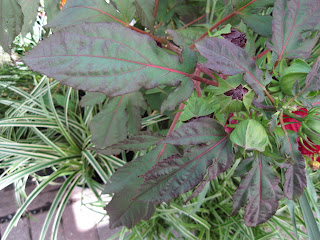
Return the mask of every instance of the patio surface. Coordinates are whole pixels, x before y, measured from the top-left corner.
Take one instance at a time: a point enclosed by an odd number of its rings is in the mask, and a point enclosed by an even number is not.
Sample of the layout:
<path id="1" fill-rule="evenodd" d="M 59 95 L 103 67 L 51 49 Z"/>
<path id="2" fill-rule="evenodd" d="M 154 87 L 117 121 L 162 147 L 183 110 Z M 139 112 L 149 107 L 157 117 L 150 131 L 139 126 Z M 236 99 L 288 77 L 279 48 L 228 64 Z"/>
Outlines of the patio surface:
<path id="1" fill-rule="evenodd" d="M 77 186 L 72 193 L 70 202 L 68 204 L 64 212 L 60 225 L 58 235 L 58 240 L 105 240 L 117 233 L 121 228 L 110 230 L 109 227 L 109 219 L 102 214 L 91 210 L 86 207 L 86 203 L 95 202 L 95 197 L 89 188 L 84 190 Z M 50 205 L 56 194 L 60 186 L 49 186 L 40 193 L 28 208 L 28 212 L 32 215 L 32 218 L 28 217 L 21 218 L 17 226 L 13 228 L 9 235 L 8 240 L 38 240 L 44 222 Z M 0 239 L 9 223 L 9 221 L 13 216 L 17 209 L 17 205 L 14 194 L 15 194 L 13 187 L 8 187 L 0 192 Z M 26 192 L 29 194 L 35 186 L 27 186 Z M 45 239 L 50 239 L 51 231 L 50 227 Z M 96 208 L 95 210 L 102 212 L 102 208 Z"/>

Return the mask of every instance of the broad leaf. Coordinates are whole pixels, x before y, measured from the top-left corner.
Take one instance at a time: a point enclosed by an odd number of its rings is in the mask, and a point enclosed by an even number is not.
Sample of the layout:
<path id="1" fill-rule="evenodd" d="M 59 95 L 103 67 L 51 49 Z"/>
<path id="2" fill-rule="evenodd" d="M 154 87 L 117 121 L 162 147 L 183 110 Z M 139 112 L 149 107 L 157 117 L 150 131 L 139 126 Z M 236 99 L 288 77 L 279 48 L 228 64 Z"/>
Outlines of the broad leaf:
<path id="1" fill-rule="evenodd" d="M 137 177 L 143 174 L 155 164 L 156 162 L 168 157 L 173 154 L 177 154 L 178 152 L 176 148 L 166 144 L 160 145 L 147 154 L 128 163 L 124 166 L 118 169 L 111 178 L 111 183 L 107 184 L 103 192 L 104 193 L 115 193 L 111 201 L 106 208 L 107 212 L 110 217 L 110 226 L 113 228 L 120 226 L 125 226 L 130 228 L 136 224 L 142 219 L 148 220 L 154 212 L 155 208 L 155 203 L 147 203 L 135 201 L 132 200 L 137 189 L 144 179 Z"/>
<path id="2" fill-rule="evenodd" d="M 314 29 L 320 20 L 320 2 L 317 0 L 293 0 L 289 1 L 285 0 L 277 0 L 274 5 L 272 27 L 273 34 L 272 37 L 272 43 L 268 47 L 278 55 L 278 59 L 282 59 L 284 56 L 288 58 L 308 58 L 310 55 L 313 47 L 316 43 L 319 37 L 313 37 L 309 38 L 310 34 L 316 30 Z"/>
<path id="3" fill-rule="evenodd" d="M 125 23 L 125 16 L 118 11 L 113 4 L 109 4 L 104 0 L 67 0 L 65 5 L 58 15 L 54 19 L 48 23 L 47 27 L 63 27 L 71 25 L 80 24 L 84 22 L 116 22 Z M 127 0 L 123 0 L 124 2 Z"/>
<path id="4" fill-rule="evenodd" d="M 99 104 L 103 102 L 106 98 L 106 95 L 102 93 L 96 92 L 87 92 L 85 96 L 81 98 L 80 105 L 83 107 L 94 106 L 95 104 Z"/>
<path id="5" fill-rule="evenodd" d="M 92 141 L 97 148 L 103 148 L 114 144 L 127 138 L 128 133 L 133 134 L 140 131 L 140 125 L 141 119 L 140 108 L 145 108 L 145 103 L 142 96 L 141 92 L 136 92 L 116 97 L 111 99 L 107 106 L 92 119 L 90 126 L 90 131 L 92 135 Z"/>
<path id="6" fill-rule="evenodd" d="M 245 13 L 241 13 L 240 16 L 244 23 L 251 29 L 255 32 L 265 37 L 271 37 L 272 35 L 272 18 L 271 16 L 261 15 L 249 14 Z"/>
<path id="7" fill-rule="evenodd" d="M 157 203 L 165 202 L 169 202 L 169 200 L 196 187 L 203 179 L 206 173 L 207 168 L 215 161 L 227 161 L 225 156 L 232 152 L 231 144 L 228 144 L 228 136 L 216 136 L 215 142 L 209 145 L 204 145 L 193 147 L 182 156 L 176 155 L 170 157 L 158 163 L 143 176 L 144 180 L 143 184 L 139 188 L 134 199 L 141 201 L 149 201 Z"/>
<path id="8" fill-rule="evenodd" d="M 307 93 L 311 91 L 316 91 L 320 89 L 320 59 L 319 57 L 315 63 L 314 63 L 313 67 L 307 76 L 304 87 L 301 92 L 303 93 Z"/>
<path id="9" fill-rule="evenodd" d="M 153 16 L 155 5 L 155 0 L 135 0 L 136 12 L 136 13 L 139 18 L 139 20 L 143 26 L 147 27 L 148 29 L 152 31 L 154 29 L 155 21 L 154 14 Z"/>
<path id="10" fill-rule="evenodd" d="M 104 154 L 109 155 L 114 154 L 118 154 L 122 151 L 134 151 L 143 150 L 157 144 L 163 138 L 161 134 L 152 132 L 150 131 L 144 131 L 132 136 L 127 139 L 115 144 L 102 149 L 95 149 L 95 151 Z"/>
<path id="11" fill-rule="evenodd" d="M 33 27 L 35 23 L 38 10 L 40 3 L 40 1 L 38 0 L 18 0 L 18 2 L 21 7 L 23 13 L 24 19 L 24 23 L 22 29 L 22 33 L 21 31 L 22 36 L 25 36 L 27 33 L 32 32 L 33 32 Z"/>
<path id="12" fill-rule="evenodd" d="M 218 138 L 222 138 L 228 135 L 226 133 L 224 130 L 224 127 L 215 120 L 211 118 L 203 118 L 199 119 L 196 119 L 184 124 L 180 127 L 174 131 L 161 142 L 176 145 L 195 145 L 204 143 L 217 141 Z"/>
<path id="13" fill-rule="evenodd" d="M 135 0 L 111 0 L 110 2 L 114 5 L 118 12 L 120 12 L 123 17 L 123 21 L 128 24 L 130 23 L 134 16 L 136 11 L 135 6 Z"/>
<path id="14" fill-rule="evenodd" d="M 47 17 L 47 22 L 50 23 L 52 19 L 53 19 L 58 15 L 60 11 L 59 6 L 60 0 L 45 0 L 44 5 L 45 12 Z"/>
<path id="15" fill-rule="evenodd" d="M 21 31 L 23 23 L 23 16 L 22 11 L 20 6 L 17 2 L 16 0 L 0 0 L 0 44 L 6 53 L 11 53 L 10 45 L 14 40 L 15 38 Z"/>
<path id="16" fill-rule="evenodd" d="M 290 157 L 291 163 L 286 171 L 285 176 L 284 188 L 285 196 L 289 199 L 296 199 L 300 197 L 303 193 L 304 189 L 307 185 L 306 175 L 305 168 L 305 161 L 299 149 L 297 141 L 297 133 L 292 133 L 287 136 L 281 136 L 279 140 L 281 146 L 280 150 L 282 155 L 287 155 Z"/>
<path id="17" fill-rule="evenodd" d="M 235 45 L 226 39 L 221 39 L 213 37 L 209 38 L 206 38 L 200 42 L 199 41 L 196 45 L 201 55 L 208 59 L 208 60 L 204 65 L 218 72 L 228 75 L 235 75 L 244 72 L 244 79 L 252 88 L 258 96 L 258 101 L 264 101 L 264 96 L 265 84 L 268 84 L 263 78 L 263 72 L 256 66 L 255 62 L 251 56 L 243 49 Z"/>
<path id="18" fill-rule="evenodd" d="M 194 70 L 182 64 L 177 56 L 173 56 L 160 49 L 151 37 L 141 34 L 115 23 L 83 23 L 83 24 L 65 28 L 57 32 L 42 42 L 25 56 L 23 60 L 32 70 L 40 72 L 54 78 L 62 83 L 78 89 L 95 92 L 101 92 L 111 96 L 116 96 L 137 91 L 142 87 L 148 89 L 164 84 L 175 86 L 182 82 L 186 82 L 191 81 L 188 73 Z"/>
<path id="19" fill-rule="evenodd" d="M 279 187 L 280 179 L 281 178 L 277 177 L 273 170 L 268 163 L 271 160 L 265 157 L 258 153 L 256 159 L 252 159 L 243 160 L 247 167 L 248 163 L 247 161 L 254 161 L 251 170 L 247 174 L 243 176 L 240 184 L 233 196 L 233 202 L 234 202 L 232 214 L 233 215 L 237 212 L 249 201 L 246 207 L 245 212 L 245 224 L 248 226 L 253 227 L 263 223 L 270 219 L 275 213 L 278 208 L 278 202 L 283 196 L 281 188 Z M 239 166 L 241 168 L 242 161 Z"/>

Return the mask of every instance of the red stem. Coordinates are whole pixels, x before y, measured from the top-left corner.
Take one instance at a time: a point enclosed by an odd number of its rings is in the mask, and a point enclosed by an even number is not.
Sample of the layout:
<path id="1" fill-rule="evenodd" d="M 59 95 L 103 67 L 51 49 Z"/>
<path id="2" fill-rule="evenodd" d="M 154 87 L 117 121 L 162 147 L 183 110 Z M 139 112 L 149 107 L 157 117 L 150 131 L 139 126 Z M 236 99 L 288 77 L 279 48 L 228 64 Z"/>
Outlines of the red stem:
<path id="1" fill-rule="evenodd" d="M 200 20 L 206 16 L 206 14 L 203 15 L 196 19 L 190 22 L 182 27 L 176 30 L 180 30 L 185 28 Z"/>
<path id="2" fill-rule="evenodd" d="M 200 98 L 202 94 L 202 91 L 200 87 L 200 82 L 194 80 L 194 84 L 198 97 Z M 197 67 L 194 74 L 194 75 L 200 77 L 200 71 Z"/>
<path id="3" fill-rule="evenodd" d="M 255 60 L 259 59 L 265 55 L 272 50 L 269 49 L 267 49 L 265 50 L 256 56 L 252 58 Z"/>
<path id="4" fill-rule="evenodd" d="M 154 17 L 156 20 L 158 8 L 159 4 L 159 0 L 156 0 L 156 2 L 154 12 Z"/>
<path id="5" fill-rule="evenodd" d="M 212 26 L 209 30 L 210 32 L 212 31 L 224 22 L 226 21 L 243 10 L 244 9 L 253 3 L 257 1 L 258 0 L 253 0 L 247 4 L 239 9 L 234 11 L 230 14 L 222 19 Z M 195 43 L 201 40 L 207 36 L 208 34 L 208 32 L 206 32 L 198 38 L 190 47 L 190 49 L 194 49 L 195 47 Z"/>
<path id="6" fill-rule="evenodd" d="M 183 109 L 185 105 L 184 103 L 181 103 L 178 109 L 178 111 L 175 116 L 171 125 L 168 131 L 167 136 L 168 136 L 173 132 L 176 125 L 179 119 Z"/>

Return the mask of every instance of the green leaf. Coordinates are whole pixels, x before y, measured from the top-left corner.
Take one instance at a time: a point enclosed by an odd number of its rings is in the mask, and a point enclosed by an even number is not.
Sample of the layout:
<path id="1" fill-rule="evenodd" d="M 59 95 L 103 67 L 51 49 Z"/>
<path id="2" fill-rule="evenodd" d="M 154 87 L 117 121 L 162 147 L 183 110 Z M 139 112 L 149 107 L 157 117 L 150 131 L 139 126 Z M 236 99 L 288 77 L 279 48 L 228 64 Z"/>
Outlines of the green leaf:
<path id="1" fill-rule="evenodd" d="M 134 16 L 136 11 L 135 4 L 135 0 L 111 0 L 111 3 L 116 6 L 115 7 L 117 10 L 118 11 L 122 14 L 124 22 L 128 24 L 130 23 Z"/>
<path id="2" fill-rule="evenodd" d="M 240 122 L 232 132 L 230 136 L 231 141 L 247 150 L 257 150 L 263 152 L 268 143 L 268 136 L 266 131 L 264 127 L 257 121 L 253 119 L 248 119 Z"/>
<path id="3" fill-rule="evenodd" d="M 320 4 L 318 0 L 293 0 L 289 1 L 283 0 L 277 0 L 274 5 L 272 27 L 273 34 L 272 37 L 272 43 L 268 47 L 278 55 L 278 59 L 282 59 L 284 57 L 291 58 L 308 58 L 310 55 L 313 47 L 318 40 L 318 36 L 309 38 L 306 34 L 314 32 L 316 26 L 320 20 Z"/>
<path id="4" fill-rule="evenodd" d="M 140 108 L 145 108 L 145 103 L 142 96 L 141 92 L 136 92 L 116 97 L 111 99 L 110 101 L 104 109 L 96 115 L 94 117 L 90 125 L 90 131 L 92 135 L 92 141 L 97 148 L 102 148 L 110 146 L 123 140 L 127 137 L 128 133 L 132 134 L 136 133 L 140 131 L 141 123 L 141 119 Z"/>
<path id="5" fill-rule="evenodd" d="M 215 120 L 211 118 L 199 118 L 201 119 L 196 119 L 184 124 L 180 127 L 174 131 L 161 142 L 166 143 L 174 145 L 194 145 L 211 142 L 215 142 L 219 138 L 227 137 L 227 133 L 224 131 L 224 127 Z"/>
<path id="6" fill-rule="evenodd" d="M 206 116 L 214 112 L 215 111 L 215 107 L 210 98 L 206 97 L 207 96 L 202 95 L 201 98 L 194 96 L 190 97 L 183 110 L 179 119 L 181 121 L 186 121 L 194 117 L 197 117 Z"/>
<path id="7" fill-rule="evenodd" d="M 220 164 L 225 167 L 229 161 L 233 161 L 232 146 L 227 136 L 216 136 L 214 141 L 209 145 L 204 145 L 193 147 L 182 156 L 178 155 L 174 155 L 159 162 L 143 176 L 144 180 L 143 184 L 138 189 L 134 199 L 140 201 L 160 203 L 164 201 L 167 202 L 171 199 L 196 187 L 203 179 L 206 173 L 207 168 L 215 162 Z M 227 157 L 231 157 L 231 159 L 225 158 Z"/>
<path id="8" fill-rule="evenodd" d="M 253 160 L 249 160 L 254 162 L 251 169 L 247 174 L 243 176 L 240 184 L 233 196 L 233 205 L 232 216 L 237 212 L 249 201 L 246 207 L 245 212 L 245 224 L 250 227 L 254 227 L 267 221 L 273 216 L 278 208 L 278 202 L 283 196 L 281 188 L 279 187 L 280 179 L 281 178 L 277 177 L 273 170 L 268 163 L 268 162 L 272 160 L 260 154 L 258 154 Z M 242 161 L 248 161 L 247 159 Z M 239 166 L 241 166 L 241 162 Z"/>
<path id="9" fill-rule="evenodd" d="M 71 25 L 80 24 L 84 22 L 119 22 L 123 24 L 125 23 L 126 18 L 121 12 L 117 11 L 116 7 L 112 4 L 108 4 L 105 0 L 67 0 L 65 5 L 56 17 L 52 21 L 48 23 L 47 27 L 65 27 Z"/>
<path id="10" fill-rule="evenodd" d="M 184 40 L 188 46 L 191 46 L 194 42 L 196 40 L 203 34 L 206 32 L 207 32 L 207 30 L 206 28 L 196 27 L 192 27 L 188 28 L 185 28 L 177 31 Z"/>
<path id="11" fill-rule="evenodd" d="M 305 168 L 305 161 L 299 149 L 297 141 L 297 133 L 292 133 L 292 134 L 281 136 L 278 140 L 281 147 L 280 149 L 282 156 L 287 155 L 291 158 L 291 162 L 286 171 L 285 176 L 284 188 L 285 196 L 289 199 L 296 199 L 302 195 L 307 184 Z"/>
<path id="12" fill-rule="evenodd" d="M 268 38 L 272 36 L 272 18 L 271 16 L 261 15 L 251 14 L 243 13 L 243 11 L 240 15 L 241 18 L 246 25 L 255 32 L 262 36 L 266 37 Z"/>
<path id="13" fill-rule="evenodd" d="M 179 62 L 178 56 L 170 55 L 159 48 L 151 37 L 136 32 L 114 23 L 83 23 L 83 24 L 65 28 L 57 32 L 46 39 L 28 53 L 23 59 L 26 64 L 35 71 L 39 71 L 42 73 L 54 78 L 62 83 L 81 90 L 104 93 L 111 97 L 137 91 L 142 87 L 148 89 L 164 84 L 172 86 L 176 86 L 181 82 L 193 81 L 189 80 L 190 73 L 194 70 Z"/>
<path id="14" fill-rule="evenodd" d="M 47 22 L 50 23 L 52 19 L 53 19 L 58 15 L 60 11 L 59 6 L 60 0 L 45 0 L 44 5 L 45 12 L 47 17 Z"/>
<path id="15" fill-rule="evenodd" d="M 24 18 L 24 22 L 21 33 L 23 35 L 21 36 L 26 36 L 27 33 L 32 32 L 33 32 L 33 27 L 35 23 L 39 6 L 40 6 L 40 1 L 38 0 L 18 0 L 18 2 L 21 7 Z"/>
<path id="16" fill-rule="evenodd" d="M 22 28 L 23 22 L 23 16 L 22 11 L 20 6 L 17 2 L 16 0 L 0 0 L 0 44 L 6 53 L 11 53 L 10 45 L 14 40 L 17 35 L 20 34 Z"/>
<path id="17" fill-rule="evenodd" d="M 152 31 L 154 29 L 155 21 L 154 14 L 153 16 L 155 5 L 155 0 L 135 0 L 136 13 L 139 18 L 139 20 L 143 26 L 147 27 L 148 29 Z"/>
<path id="18" fill-rule="evenodd" d="M 102 93 L 96 92 L 87 92 L 85 96 L 81 99 L 80 104 L 82 107 L 95 106 L 93 105 L 98 104 L 103 103 L 106 98 L 106 95 Z"/>
<path id="19" fill-rule="evenodd" d="M 144 131 L 132 136 L 125 140 L 121 141 L 120 142 L 105 148 L 101 149 L 95 149 L 95 151 L 107 155 L 118 154 L 122 151 L 137 151 L 146 149 L 152 146 L 157 144 L 163 138 L 161 134 L 152 132 L 150 131 Z"/>
<path id="20" fill-rule="evenodd" d="M 244 72 L 244 79 L 252 88 L 258 96 L 258 101 L 260 102 L 264 100 L 264 93 L 265 87 L 264 87 L 267 83 L 263 78 L 263 72 L 256 66 L 255 62 L 251 56 L 243 49 L 237 46 L 226 39 L 221 39 L 213 37 L 209 38 L 206 38 L 196 44 L 197 48 L 202 56 L 203 56 L 209 60 L 204 64 L 205 66 L 223 74 L 230 75 L 235 75 Z"/>
<path id="21" fill-rule="evenodd" d="M 115 193 L 115 194 L 111 202 L 107 205 L 106 209 L 110 218 L 110 223 L 111 229 L 122 225 L 130 228 L 136 224 L 142 219 L 149 219 L 152 215 L 155 209 L 155 204 L 135 201 L 132 200 L 137 189 L 144 179 L 138 177 L 143 174 L 153 166 L 158 161 L 160 161 L 172 155 L 178 153 L 177 148 L 166 144 L 158 146 L 150 152 L 141 157 L 137 158 L 118 169 L 110 179 L 111 183 L 107 184 L 103 192 L 104 193 Z"/>

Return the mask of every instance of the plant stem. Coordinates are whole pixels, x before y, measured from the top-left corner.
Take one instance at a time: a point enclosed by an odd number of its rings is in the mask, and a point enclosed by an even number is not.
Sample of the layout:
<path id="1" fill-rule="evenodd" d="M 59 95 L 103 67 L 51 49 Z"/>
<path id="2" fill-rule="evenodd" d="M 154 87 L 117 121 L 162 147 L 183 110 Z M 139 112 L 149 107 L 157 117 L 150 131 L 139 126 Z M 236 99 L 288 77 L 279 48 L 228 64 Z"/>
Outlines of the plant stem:
<path id="1" fill-rule="evenodd" d="M 178 111 L 175 116 L 171 125 L 168 131 L 167 136 L 168 136 L 173 132 L 176 125 L 179 119 L 183 109 L 185 106 L 184 102 L 183 104 L 182 102 L 179 106 Z"/>
<path id="2" fill-rule="evenodd" d="M 267 54 L 267 53 L 271 51 L 271 50 L 267 48 L 267 49 L 262 52 L 256 56 L 252 58 L 255 60 L 256 60 L 262 57 Z"/>
<path id="3" fill-rule="evenodd" d="M 159 0 L 156 0 L 154 11 L 154 15 L 153 13 L 155 20 L 157 16 L 157 14 L 159 4 Z"/>
<path id="4" fill-rule="evenodd" d="M 209 30 L 210 32 L 212 31 L 224 22 L 226 21 L 243 10 L 244 9 L 253 3 L 257 1 L 258 0 L 253 0 L 247 4 L 239 9 L 234 11 L 227 16 L 222 19 L 212 26 Z M 195 43 L 201 40 L 207 36 L 208 34 L 208 32 L 206 32 L 198 38 L 190 47 L 190 49 L 194 49 L 195 47 Z"/>
<path id="5" fill-rule="evenodd" d="M 215 82 L 211 80 L 197 76 L 193 75 L 190 75 L 190 78 L 196 81 L 204 83 L 210 85 L 218 87 L 219 83 L 217 82 Z"/>
<path id="6" fill-rule="evenodd" d="M 200 87 L 200 83 L 199 81 L 195 81 L 194 79 L 194 83 L 197 94 L 199 98 L 201 97 L 202 93 L 202 91 Z M 197 67 L 194 74 L 194 75 L 200 77 L 200 71 Z"/>
<path id="7" fill-rule="evenodd" d="M 206 14 L 203 15 L 196 19 L 190 22 L 182 27 L 176 30 L 180 30 L 185 28 L 200 20 L 206 16 Z"/>

